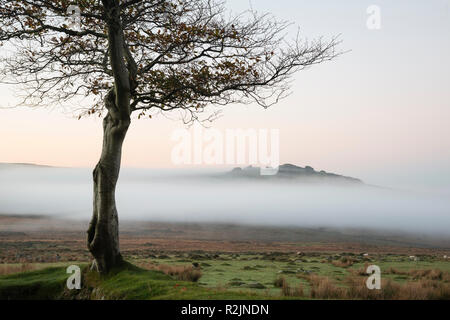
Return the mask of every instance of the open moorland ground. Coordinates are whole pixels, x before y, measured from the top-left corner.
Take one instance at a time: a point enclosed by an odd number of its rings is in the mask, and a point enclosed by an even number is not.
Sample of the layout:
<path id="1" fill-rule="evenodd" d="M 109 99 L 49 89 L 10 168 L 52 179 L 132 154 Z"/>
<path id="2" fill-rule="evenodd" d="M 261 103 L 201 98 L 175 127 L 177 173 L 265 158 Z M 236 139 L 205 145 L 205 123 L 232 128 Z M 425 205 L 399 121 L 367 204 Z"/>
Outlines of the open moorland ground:
<path id="1" fill-rule="evenodd" d="M 446 238 L 367 230 L 346 229 L 265 227 L 210 224 L 191 224 L 148 222 L 123 222 L 121 226 L 121 248 L 123 256 L 129 263 L 104 278 L 88 271 L 89 255 L 85 245 L 85 233 L 87 222 L 52 219 L 46 217 L 1 215 L 0 223 L 0 299 L 30 298 L 45 299 L 65 298 L 88 299 L 344 299 L 450 299 L 450 239 Z M 83 268 L 83 289 L 70 291 L 64 288 L 67 277 L 66 267 L 76 264 Z M 367 290 L 365 283 L 367 266 L 375 264 L 382 269 L 382 290 Z"/>

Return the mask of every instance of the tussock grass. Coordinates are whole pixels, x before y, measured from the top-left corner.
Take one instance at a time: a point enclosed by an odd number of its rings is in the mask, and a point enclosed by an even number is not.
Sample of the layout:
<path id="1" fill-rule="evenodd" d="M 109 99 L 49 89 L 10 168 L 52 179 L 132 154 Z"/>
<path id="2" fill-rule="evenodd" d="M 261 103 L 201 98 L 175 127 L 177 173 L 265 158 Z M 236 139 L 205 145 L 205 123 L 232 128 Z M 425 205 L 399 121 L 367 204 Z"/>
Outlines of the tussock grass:
<path id="1" fill-rule="evenodd" d="M 363 279 L 353 278 L 349 278 L 348 281 L 349 286 L 347 292 L 347 299 L 372 299 L 395 300 L 446 300 L 450 299 L 450 284 L 434 280 L 424 279 L 417 281 L 403 284 L 397 283 L 389 279 L 382 281 L 380 290 L 368 290 Z"/>
<path id="2" fill-rule="evenodd" d="M 142 263 L 138 265 L 147 270 L 155 270 L 163 272 L 165 274 L 169 275 L 175 279 L 183 281 L 197 282 L 202 276 L 202 272 L 199 268 L 195 268 L 192 266 L 182 266 L 162 264 L 157 265 L 152 263 Z"/>
<path id="3" fill-rule="evenodd" d="M 388 274 L 401 275 L 405 275 L 412 278 L 414 280 L 420 280 L 424 279 L 433 280 L 439 280 L 447 282 L 450 282 L 450 273 L 437 269 L 432 269 L 416 270 L 416 269 L 405 271 L 390 267 L 385 272 Z"/>
<path id="4" fill-rule="evenodd" d="M 450 299 L 450 284 L 444 281 L 431 279 L 439 277 L 440 273 L 428 272 L 424 275 L 429 277 L 428 279 L 424 278 L 418 281 L 409 282 L 402 284 L 395 282 L 390 279 L 382 279 L 381 290 L 369 290 L 366 285 L 366 277 L 362 277 L 357 275 L 352 275 L 346 278 L 345 286 L 341 287 L 336 286 L 329 278 L 315 275 L 306 276 L 305 279 L 311 284 L 310 298 L 317 299 L 346 299 L 369 300 L 446 300 Z M 415 274 L 412 270 L 411 274 Z"/>
<path id="5" fill-rule="evenodd" d="M 277 277 L 274 281 L 274 286 L 278 288 L 282 288 L 283 286 L 286 282 L 286 281 L 285 277 L 281 276 L 279 277 Z"/>
<path id="6" fill-rule="evenodd" d="M 302 285 L 300 284 L 294 287 L 291 287 L 285 277 L 281 276 L 274 280 L 274 286 L 278 288 L 281 288 L 281 295 L 285 297 L 304 297 L 305 295 Z"/>
<path id="7" fill-rule="evenodd" d="M 201 270 L 194 268 L 191 266 L 175 266 L 165 265 L 161 265 L 157 267 L 157 271 L 158 270 L 175 278 L 176 279 L 183 281 L 187 281 L 196 282 L 201 278 L 202 274 Z"/>
<path id="8" fill-rule="evenodd" d="M 344 299 L 346 294 L 344 288 L 338 287 L 327 277 L 319 276 L 315 274 L 307 276 L 307 280 L 311 283 L 310 297 L 316 299 Z"/>
<path id="9" fill-rule="evenodd" d="M 354 259 L 347 257 L 343 257 L 339 260 L 335 260 L 331 262 L 332 265 L 336 267 L 346 268 L 351 266 L 356 262 Z"/>
<path id="10" fill-rule="evenodd" d="M 23 263 L 19 264 L 0 264 L 0 275 L 6 275 L 10 274 L 19 273 L 36 270 L 39 269 L 39 266 L 35 264 Z"/>
<path id="11" fill-rule="evenodd" d="M 282 286 L 282 295 L 286 297 L 304 297 L 304 291 L 302 285 L 300 284 L 294 287 L 292 287 L 286 282 L 284 282 Z"/>

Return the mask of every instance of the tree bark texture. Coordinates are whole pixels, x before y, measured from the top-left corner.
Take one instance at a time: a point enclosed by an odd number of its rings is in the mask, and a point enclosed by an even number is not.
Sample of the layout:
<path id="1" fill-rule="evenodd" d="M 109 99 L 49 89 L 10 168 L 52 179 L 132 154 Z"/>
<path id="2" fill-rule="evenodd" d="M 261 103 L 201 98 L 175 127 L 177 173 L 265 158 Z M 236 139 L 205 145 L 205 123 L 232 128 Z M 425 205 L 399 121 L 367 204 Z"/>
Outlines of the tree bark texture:
<path id="1" fill-rule="evenodd" d="M 130 124 L 129 116 L 122 118 L 111 109 L 115 103 L 114 94 L 111 93 L 106 99 L 107 107 L 109 111 L 107 116 L 103 119 L 103 145 L 100 159 L 93 172 L 93 214 L 88 231 L 88 248 L 94 258 L 92 267 L 101 273 L 105 273 L 122 262 L 122 258 L 119 247 L 119 239 L 118 216 L 116 205 L 115 196 L 116 185 L 119 177 L 123 142 Z"/>

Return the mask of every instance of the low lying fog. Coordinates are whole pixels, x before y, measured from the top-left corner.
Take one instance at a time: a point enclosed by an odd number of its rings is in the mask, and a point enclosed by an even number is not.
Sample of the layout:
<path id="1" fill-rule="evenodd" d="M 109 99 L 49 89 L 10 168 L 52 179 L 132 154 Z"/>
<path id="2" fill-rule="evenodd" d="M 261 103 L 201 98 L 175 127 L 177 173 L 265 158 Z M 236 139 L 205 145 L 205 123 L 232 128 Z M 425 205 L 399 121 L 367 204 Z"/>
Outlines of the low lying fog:
<path id="1" fill-rule="evenodd" d="M 313 185 L 260 181 L 247 181 L 220 178 L 210 172 L 199 172 L 138 169 L 123 169 L 117 190 L 117 201 L 120 220 L 139 220 L 193 222 L 225 222 L 230 223 L 301 226 L 346 227 L 362 227 L 450 235 L 450 197 L 440 194 L 412 192 L 366 186 L 339 186 Z M 4 165 L 0 167 L 0 214 L 35 214 L 56 216 L 62 218 L 89 219 L 91 215 L 92 201 L 91 169 L 50 168 Z"/>

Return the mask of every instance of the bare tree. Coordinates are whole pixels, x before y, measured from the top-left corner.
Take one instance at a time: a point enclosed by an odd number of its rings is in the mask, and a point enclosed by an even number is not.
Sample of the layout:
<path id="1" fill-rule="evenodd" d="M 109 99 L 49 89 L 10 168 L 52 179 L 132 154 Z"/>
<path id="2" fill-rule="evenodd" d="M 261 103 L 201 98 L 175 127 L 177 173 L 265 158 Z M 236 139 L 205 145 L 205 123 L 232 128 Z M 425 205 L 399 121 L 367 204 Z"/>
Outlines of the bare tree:
<path id="1" fill-rule="evenodd" d="M 235 16 L 228 16 L 223 3 L 206 0 L 80 0 L 73 3 L 79 7 L 79 28 L 63 19 L 72 8 L 69 0 L 0 0 L 0 42 L 10 53 L 2 56 L 3 82 L 21 85 L 25 94 L 23 104 L 35 106 L 57 103 L 72 103 L 77 96 L 94 97 L 92 105 L 80 115 L 103 114 L 103 147 L 101 157 L 93 172 L 94 188 L 93 214 L 88 231 L 87 245 L 94 258 L 93 266 L 100 272 L 105 272 L 122 261 L 119 249 L 118 218 L 115 200 L 115 190 L 120 168 L 122 145 L 130 124 L 130 117 L 134 111 L 142 118 L 150 109 L 164 112 L 182 110 L 186 122 L 196 121 L 208 105 L 223 106 L 232 103 L 257 103 L 264 107 L 274 104 L 287 93 L 289 79 L 296 71 L 334 58 L 338 54 L 335 50 L 338 39 L 308 41 L 298 38 L 289 44 L 284 41 L 284 33 L 288 24 L 276 20 L 269 15 L 260 15 L 254 12 L 248 12 Z"/>

